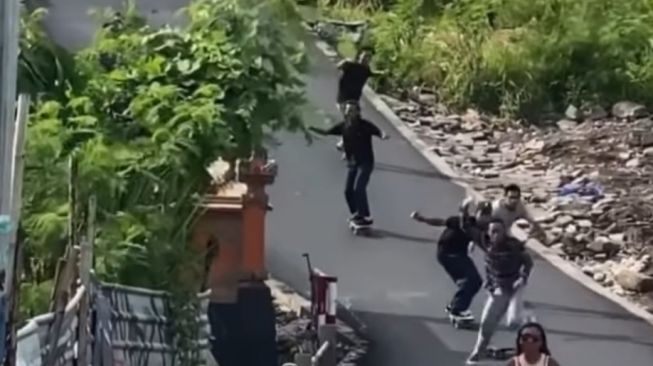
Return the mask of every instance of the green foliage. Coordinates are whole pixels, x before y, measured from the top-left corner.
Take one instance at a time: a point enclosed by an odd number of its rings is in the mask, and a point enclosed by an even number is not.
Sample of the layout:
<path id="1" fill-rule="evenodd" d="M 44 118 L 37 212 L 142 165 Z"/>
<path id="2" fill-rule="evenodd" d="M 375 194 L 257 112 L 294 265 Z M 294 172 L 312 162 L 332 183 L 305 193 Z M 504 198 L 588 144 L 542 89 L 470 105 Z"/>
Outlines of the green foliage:
<path id="1" fill-rule="evenodd" d="M 652 56 L 653 52 L 653 6 L 649 0 L 627 0 L 619 3 L 606 0 L 591 1 L 551 0 L 472 0 L 431 2 L 415 0 L 397 0 L 389 10 L 363 13 L 359 7 L 333 7 L 331 14 L 346 13 L 369 17 L 373 25 L 372 43 L 376 50 L 376 67 L 389 70 L 393 88 L 420 84 L 434 87 L 443 101 L 457 107 L 473 105 L 490 112 L 521 116 L 534 119 L 543 112 L 562 109 L 568 103 L 594 102 L 608 104 L 625 98 L 647 103 L 653 102 Z"/>
<path id="2" fill-rule="evenodd" d="M 75 66 L 73 57 L 65 50 L 49 40 L 39 25 L 46 12 L 42 8 L 29 13 L 24 8 L 21 14 L 21 37 L 19 45 L 18 84 L 19 92 L 34 94 L 39 93 L 47 93 L 51 98 L 64 99 L 66 90 L 70 87 L 78 87 L 79 80 L 75 75 Z"/>
<path id="3" fill-rule="evenodd" d="M 252 150 L 262 146 L 266 134 L 279 130 L 305 131 L 300 111 L 304 102 L 302 74 L 306 66 L 303 44 L 291 36 L 298 17 L 293 3 L 283 0 L 260 2 L 240 0 L 194 0 L 187 10 L 190 21 L 184 28 L 153 29 L 145 25 L 132 4 L 119 16 L 107 20 L 91 46 L 74 55 L 75 82 L 62 83 L 56 93 L 39 94 L 30 117 L 25 158 L 23 224 L 27 237 L 26 273 L 30 287 L 24 293 L 38 299 L 36 286 L 46 286 L 54 274 L 54 264 L 67 244 L 68 186 L 68 161 L 72 156 L 78 163 L 78 174 L 74 178 L 80 204 L 84 204 L 92 194 L 97 197 L 97 237 L 95 241 L 95 270 L 102 280 L 184 293 L 183 302 L 191 302 L 199 287 L 183 275 L 201 262 L 197 254 L 188 250 L 189 232 L 197 215 L 196 204 L 211 182 L 206 167 L 220 156 L 231 158 L 249 156 Z M 50 49 L 50 42 L 32 23 L 30 32 L 23 32 L 24 50 Z M 44 63 L 48 58 L 34 52 L 37 61 Z M 83 222 L 85 213 L 81 208 L 77 220 Z M 38 305 L 31 306 L 24 313 L 31 313 Z"/>

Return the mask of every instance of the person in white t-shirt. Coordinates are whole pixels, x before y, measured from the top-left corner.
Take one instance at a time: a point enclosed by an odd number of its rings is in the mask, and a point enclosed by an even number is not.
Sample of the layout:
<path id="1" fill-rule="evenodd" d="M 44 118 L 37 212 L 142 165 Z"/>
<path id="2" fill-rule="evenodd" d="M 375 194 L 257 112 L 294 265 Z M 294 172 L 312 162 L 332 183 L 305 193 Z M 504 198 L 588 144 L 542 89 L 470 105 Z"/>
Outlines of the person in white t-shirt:
<path id="1" fill-rule="evenodd" d="M 532 228 L 533 237 L 534 237 L 543 242 L 546 243 L 546 235 L 544 231 L 537 221 L 531 216 L 521 199 L 521 190 L 519 186 L 515 184 L 509 184 L 504 189 L 504 196 L 496 200 L 492 204 L 492 217 L 500 219 L 504 222 L 505 227 L 511 232 L 512 227 L 516 220 L 523 219 L 528 221 Z"/>

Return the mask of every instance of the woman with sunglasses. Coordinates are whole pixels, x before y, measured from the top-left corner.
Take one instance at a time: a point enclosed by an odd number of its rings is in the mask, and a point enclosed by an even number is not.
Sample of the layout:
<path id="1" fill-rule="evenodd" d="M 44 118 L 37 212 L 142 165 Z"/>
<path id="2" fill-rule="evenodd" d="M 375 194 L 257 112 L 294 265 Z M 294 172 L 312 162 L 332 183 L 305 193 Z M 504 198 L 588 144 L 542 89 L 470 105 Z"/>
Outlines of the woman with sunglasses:
<path id="1" fill-rule="evenodd" d="M 531 322 L 523 325 L 519 330 L 517 334 L 516 347 L 517 355 L 508 362 L 507 366 L 559 366 L 558 362 L 552 358 L 548 346 L 545 332 L 542 326 L 537 323 Z"/>

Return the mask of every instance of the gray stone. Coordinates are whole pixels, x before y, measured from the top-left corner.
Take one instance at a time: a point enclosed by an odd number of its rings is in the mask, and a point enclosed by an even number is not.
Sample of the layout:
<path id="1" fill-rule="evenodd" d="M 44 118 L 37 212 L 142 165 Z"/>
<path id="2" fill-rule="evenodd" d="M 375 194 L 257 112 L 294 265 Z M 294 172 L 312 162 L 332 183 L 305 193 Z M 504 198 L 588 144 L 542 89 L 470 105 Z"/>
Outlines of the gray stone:
<path id="1" fill-rule="evenodd" d="M 608 115 L 607 111 L 602 107 L 599 105 L 585 105 L 583 108 L 583 117 L 592 121 L 595 121 L 605 119 Z"/>
<path id="2" fill-rule="evenodd" d="M 601 272 L 598 272 L 594 274 L 593 277 L 594 280 L 600 283 L 604 282 L 606 280 L 607 276 L 606 274 Z"/>
<path id="3" fill-rule="evenodd" d="M 572 130 L 578 126 L 578 122 L 571 120 L 567 119 L 563 119 L 558 121 L 557 120 L 556 124 L 559 129 L 563 131 L 568 131 Z"/>
<path id="4" fill-rule="evenodd" d="M 581 228 L 588 229 L 592 227 L 592 222 L 589 220 L 585 219 L 581 219 L 576 222 L 579 227 Z"/>
<path id="5" fill-rule="evenodd" d="M 611 112 L 614 117 L 620 119 L 632 120 L 644 117 L 648 115 L 647 108 L 643 105 L 628 101 L 623 101 L 615 104 L 612 108 Z"/>
<path id="6" fill-rule="evenodd" d="M 645 157 L 649 158 L 653 157 L 653 147 L 649 147 L 647 148 L 646 148 L 642 151 L 642 155 Z"/>
<path id="7" fill-rule="evenodd" d="M 571 216 L 564 214 L 566 215 L 562 215 L 558 216 L 555 222 L 555 225 L 563 227 L 566 226 L 572 222 L 573 222 L 573 218 Z"/>
<path id="8" fill-rule="evenodd" d="M 578 108 L 573 105 L 569 105 L 565 111 L 565 117 L 573 121 L 579 121 L 583 119 L 582 113 Z"/>
<path id="9" fill-rule="evenodd" d="M 615 276 L 615 281 L 622 287 L 627 290 L 642 293 L 647 293 L 653 291 L 653 277 L 643 274 L 636 272 L 626 268 L 622 268 Z"/>
<path id="10" fill-rule="evenodd" d="M 640 166 L 640 159 L 638 158 L 634 158 L 629 160 L 628 160 L 625 165 L 626 167 L 631 168 L 635 168 Z"/>
<path id="11" fill-rule="evenodd" d="M 578 228 L 574 224 L 570 224 L 565 227 L 565 230 L 564 230 L 566 234 L 574 235 L 575 234 L 578 232 Z"/>

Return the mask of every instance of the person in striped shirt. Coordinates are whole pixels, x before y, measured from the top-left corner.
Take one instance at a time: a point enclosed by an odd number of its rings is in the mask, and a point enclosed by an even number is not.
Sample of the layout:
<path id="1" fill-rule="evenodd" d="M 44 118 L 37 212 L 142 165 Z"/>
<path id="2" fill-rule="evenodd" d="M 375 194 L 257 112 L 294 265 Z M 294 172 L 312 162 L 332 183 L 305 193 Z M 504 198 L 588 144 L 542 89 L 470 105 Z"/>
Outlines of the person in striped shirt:
<path id="1" fill-rule="evenodd" d="M 535 219 L 529 213 L 521 198 L 521 188 L 515 184 L 509 184 L 504 189 L 504 196 L 496 200 L 492 204 L 492 217 L 497 218 L 502 220 L 509 235 L 512 235 L 512 229 L 516 220 L 520 219 L 525 219 L 532 227 L 531 236 L 546 244 L 548 240 L 546 234 L 543 229 Z M 527 307 L 524 301 L 523 296 L 525 288 L 522 288 L 512 299 L 507 312 L 506 321 L 507 325 L 512 328 L 516 328 L 533 316 L 532 312 Z"/>
<path id="2" fill-rule="evenodd" d="M 533 266 L 532 259 L 526 250 L 523 243 L 507 234 L 506 226 L 501 218 L 494 218 L 489 222 L 488 233 L 488 243 L 485 256 L 486 278 L 485 286 L 489 295 L 484 307 L 481 318 L 481 322 L 476 344 L 466 364 L 477 364 L 487 357 L 487 351 L 490 341 L 507 310 L 513 296 L 519 288 L 525 285 L 527 281 Z"/>

